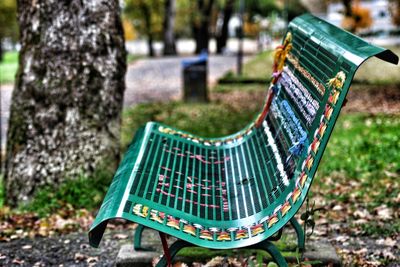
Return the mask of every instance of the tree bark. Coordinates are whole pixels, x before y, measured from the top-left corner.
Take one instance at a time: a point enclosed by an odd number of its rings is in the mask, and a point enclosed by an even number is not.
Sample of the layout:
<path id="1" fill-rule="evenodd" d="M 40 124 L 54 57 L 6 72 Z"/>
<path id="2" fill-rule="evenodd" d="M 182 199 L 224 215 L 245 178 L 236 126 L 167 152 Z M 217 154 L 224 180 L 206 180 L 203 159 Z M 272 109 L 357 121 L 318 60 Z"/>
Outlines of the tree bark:
<path id="1" fill-rule="evenodd" d="M 166 0 L 165 3 L 165 7 L 163 28 L 164 50 L 164 55 L 176 55 L 176 49 L 174 31 L 176 3 L 176 0 Z"/>
<path id="2" fill-rule="evenodd" d="M 215 0 L 197 0 L 197 6 L 200 13 L 200 22 L 192 21 L 192 29 L 196 44 L 196 48 L 195 53 L 200 53 L 203 51 L 208 51 L 209 40 L 210 38 L 209 30 L 211 18 L 211 13 L 214 1 Z"/>
<path id="3" fill-rule="evenodd" d="M 221 54 L 223 50 L 226 46 L 228 38 L 228 30 L 229 22 L 233 12 L 234 4 L 234 0 L 227 0 L 224 8 L 223 15 L 223 23 L 220 31 L 218 36 L 216 40 L 217 44 L 217 54 Z"/>
<path id="4" fill-rule="evenodd" d="M 124 77 L 126 70 L 126 56 L 122 26 L 120 21 L 119 0 L 93 0 L 52 1 L 46 0 L 18 0 L 18 21 L 20 28 L 20 38 L 21 46 L 19 68 L 13 93 L 7 140 L 7 152 L 5 176 L 6 200 L 9 205 L 14 206 L 30 199 L 39 188 L 45 185 L 57 186 L 68 178 L 73 179 L 82 173 L 89 174 L 105 161 L 110 160 L 113 166 L 118 160 L 121 113 L 124 89 Z"/>

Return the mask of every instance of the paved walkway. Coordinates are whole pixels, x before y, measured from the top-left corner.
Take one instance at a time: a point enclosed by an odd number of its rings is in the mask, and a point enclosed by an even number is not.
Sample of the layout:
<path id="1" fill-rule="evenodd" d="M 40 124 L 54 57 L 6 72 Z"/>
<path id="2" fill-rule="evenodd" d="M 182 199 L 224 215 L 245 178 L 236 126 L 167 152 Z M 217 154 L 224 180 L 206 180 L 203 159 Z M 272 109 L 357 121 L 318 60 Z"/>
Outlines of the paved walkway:
<path id="1" fill-rule="evenodd" d="M 182 60 L 190 58 L 191 57 L 168 57 L 164 58 L 160 58 L 140 60 L 129 67 L 126 77 L 126 89 L 124 101 L 124 106 L 127 107 L 138 103 L 158 101 L 165 101 L 173 99 L 177 99 L 181 97 L 182 80 L 181 77 L 182 68 L 181 64 Z M 235 68 L 236 64 L 236 56 L 211 56 L 209 59 L 209 67 L 208 72 L 209 74 L 208 81 L 210 85 L 214 84 L 217 80 L 219 78 L 228 71 Z"/>
<path id="2" fill-rule="evenodd" d="M 182 84 L 181 75 L 181 64 L 182 60 L 194 57 L 164 57 L 166 58 L 143 59 L 129 65 L 126 76 L 126 89 L 124 99 L 124 107 L 129 107 L 139 103 L 158 101 L 166 101 L 180 98 Z M 215 83 L 218 79 L 228 71 L 235 68 L 236 64 L 236 56 L 210 56 L 209 61 L 209 77 L 208 81 L 210 85 Z M 4 150 L 8 124 L 9 112 L 13 85 L 1 85 L 1 144 Z M 249 58 L 246 56 L 245 61 Z"/>

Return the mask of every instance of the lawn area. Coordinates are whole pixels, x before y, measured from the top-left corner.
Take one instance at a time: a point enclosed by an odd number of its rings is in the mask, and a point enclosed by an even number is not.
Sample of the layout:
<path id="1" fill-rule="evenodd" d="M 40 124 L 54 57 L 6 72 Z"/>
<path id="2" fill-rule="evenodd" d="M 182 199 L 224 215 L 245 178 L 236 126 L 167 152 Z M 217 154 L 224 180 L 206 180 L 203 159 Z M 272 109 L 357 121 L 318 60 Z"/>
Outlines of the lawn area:
<path id="1" fill-rule="evenodd" d="M 3 84 L 10 83 L 14 82 L 16 71 L 17 73 L 18 63 L 18 52 L 14 51 L 12 52 L 5 52 L 3 55 L 3 59 L 0 63 L 0 84 Z"/>
<path id="2" fill-rule="evenodd" d="M 232 71 L 229 72 L 220 79 L 221 82 L 227 81 L 230 83 L 235 82 L 244 83 L 247 81 L 261 83 L 266 83 L 270 80 L 272 73 L 272 69 L 271 67 L 273 63 L 273 51 L 266 51 L 257 55 L 251 59 L 247 63 L 243 65 L 242 75 L 238 76 Z"/>

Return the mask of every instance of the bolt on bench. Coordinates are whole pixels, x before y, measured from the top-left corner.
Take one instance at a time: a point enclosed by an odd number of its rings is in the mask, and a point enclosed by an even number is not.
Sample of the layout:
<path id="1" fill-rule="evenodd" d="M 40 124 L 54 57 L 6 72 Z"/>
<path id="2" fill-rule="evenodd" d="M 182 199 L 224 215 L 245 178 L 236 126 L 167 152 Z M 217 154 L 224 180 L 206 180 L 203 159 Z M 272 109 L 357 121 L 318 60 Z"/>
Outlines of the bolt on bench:
<path id="1" fill-rule="evenodd" d="M 199 246 L 216 249 L 227 249 L 247 247 L 267 250 L 280 266 L 287 266 L 286 261 L 270 241 L 279 237 L 284 226 L 290 221 L 297 234 L 299 249 L 304 249 L 304 232 L 294 217 L 305 199 L 356 70 L 371 55 L 397 65 L 398 57 L 390 51 L 369 44 L 357 37 L 308 14 L 296 18 L 290 23 L 283 43 L 276 51 L 273 76 L 264 107 L 258 118 L 243 130 L 233 135 L 215 139 L 202 138 L 152 121 L 138 131 L 114 177 L 111 185 L 89 233 L 90 245 L 98 247 L 109 219 L 122 218 L 139 224 L 135 238 L 135 248 L 140 249 L 141 234 L 144 226 L 159 231 L 165 254 L 157 266 L 170 265 L 172 259 L 181 248 L 189 246 Z M 168 248 L 164 234 L 174 236 L 179 239 Z"/>

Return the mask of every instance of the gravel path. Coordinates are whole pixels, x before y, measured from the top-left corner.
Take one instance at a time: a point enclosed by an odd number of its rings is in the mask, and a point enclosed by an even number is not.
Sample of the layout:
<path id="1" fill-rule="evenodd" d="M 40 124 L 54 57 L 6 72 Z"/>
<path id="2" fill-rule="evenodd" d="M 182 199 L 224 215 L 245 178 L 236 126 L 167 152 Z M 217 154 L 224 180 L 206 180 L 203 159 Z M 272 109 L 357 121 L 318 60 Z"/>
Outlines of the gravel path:
<path id="1" fill-rule="evenodd" d="M 122 244 L 131 242 L 133 235 L 126 235 L 127 231 L 111 231 L 107 230 L 104 236 L 100 247 L 96 249 L 89 246 L 87 232 L 79 233 L 75 233 L 45 238 L 38 238 L 32 239 L 26 238 L 13 240 L 9 242 L 0 242 L 0 266 L 111 266 L 115 265 L 115 259 Z"/>
<path id="2" fill-rule="evenodd" d="M 181 75 L 182 70 L 181 61 L 189 59 L 193 59 L 193 57 L 165 57 L 160 58 L 140 60 L 129 66 L 126 78 L 126 88 L 124 102 L 125 107 L 131 106 L 138 103 L 158 101 L 167 101 L 173 99 L 178 99 L 181 95 L 182 82 Z M 208 81 L 209 85 L 215 84 L 218 78 L 222 77 L 227 71 L 234 69 L 236 62 L 236 56 L 213 56 L 215 55 L 209 57 Z M 245 61 L 249 58 L 250 57 L 246 57 Z"/>

